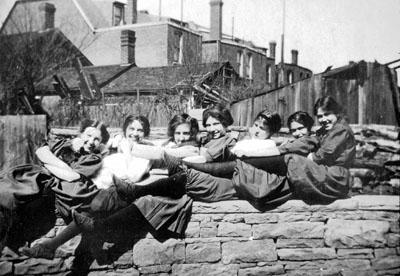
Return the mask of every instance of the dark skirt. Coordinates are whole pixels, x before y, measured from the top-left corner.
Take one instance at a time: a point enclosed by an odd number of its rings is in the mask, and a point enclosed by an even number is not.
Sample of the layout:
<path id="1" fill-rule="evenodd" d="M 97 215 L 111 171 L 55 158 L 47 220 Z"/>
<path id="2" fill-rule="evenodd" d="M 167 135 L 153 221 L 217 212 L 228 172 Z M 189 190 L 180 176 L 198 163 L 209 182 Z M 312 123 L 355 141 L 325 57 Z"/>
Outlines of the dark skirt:
<path id="1" fill-rule="evenodd" d="M 139 198 L 133 203 L 140 211 L 144 217 L 152 226 L 156 230 L 164 229 L 180 235 L 184 234 L 185 229 L 187 224 L 190 220 L 193 200 L 188 196 L 184 194 L 181 198 L 175 199 L 165 197 L 148 195 Z"/>

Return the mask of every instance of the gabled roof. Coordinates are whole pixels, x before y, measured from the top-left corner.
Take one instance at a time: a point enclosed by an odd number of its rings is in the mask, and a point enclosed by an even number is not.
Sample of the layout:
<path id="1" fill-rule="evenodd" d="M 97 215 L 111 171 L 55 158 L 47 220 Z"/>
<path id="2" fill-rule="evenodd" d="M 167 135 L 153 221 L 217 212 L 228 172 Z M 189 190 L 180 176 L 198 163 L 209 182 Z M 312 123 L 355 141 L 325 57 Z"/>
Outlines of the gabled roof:
<path id="1" fill-rule="evenodd" d="M 126 93 L 135 93 L 138 89 L 142 91 L 151 91 L 155 92 L 160 90 L 171 89 L 180 84 L 189 85 L 189 83 L 195 83 L 201 81 L 226 67 L 233 69 L 228 62 L 210 63 L 187 66 L 181 65 L 161 67 L 139 68 L 133 65 L 127 66 L 122 65 L 102 66 L 96 66 L 84 67 L 85 72 L 89 75 L 94 73 L 98 84 L 103 93 L 111 93 L 115 94 Z M 58 72 L 57 75 L 65 80 L 68 87 L 72 90 L 79 90 L 79 85 L 78 81 L 79 77 L 76 69 L 65 69 Z M 50 76 L 37 85 L 36 89 L 45 93 L 54 92 L 55 90 L 52 84 L 54 78 Z"/>

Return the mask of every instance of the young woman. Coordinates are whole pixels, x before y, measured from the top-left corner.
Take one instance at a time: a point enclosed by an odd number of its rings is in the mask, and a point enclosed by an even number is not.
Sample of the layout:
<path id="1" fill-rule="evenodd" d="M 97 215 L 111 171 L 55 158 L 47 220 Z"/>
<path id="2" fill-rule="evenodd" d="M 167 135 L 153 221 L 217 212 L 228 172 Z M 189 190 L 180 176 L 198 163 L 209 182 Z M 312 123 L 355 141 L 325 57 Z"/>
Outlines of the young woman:
<path id="1" fill-rule="evenodd" d="M 162 160 L 165 153 L 166 154 L 178 158 L 183 158 L 191 156 L 195 156 L 199 154 L 199 148 L 197 140 L 197 135 L 199 130 L 198 121 L 185 113 L 174 115 L 168 125 L 167 135 L 170 138 L 160 146 L 152 146 L 140 144 L 134 144 L 131 149 L 132 154 L 135 156 L 147 159 L 152 160 L 155 167 L 159 167 L 163 165 L 159 162 L 154 162 Z"/>
<path id="2" fill-rule="evenodd" d="M 188 210 L 190 210 L 192 198 L 196 199 L 200 198 L 205 201 L 215 201 L 234 198 L 236 194 L 233 187 L 230 182 L 221 184 L 217 181 L 212 181 L 214 177 L 208 174 L 191 169 L 186 169 L 186 173 L 191 175 L 193 182 L 186 184 L 186 174 L 179 173 L 167 179 L 162 179 L 147 185 L 142 186 L 136 185 L 131 185 L 125 192 L 130 196 L 130 200 L 137 199 L 134 204 L 119 211 L 113 215 L 105 219 L 94 220 L 76 213 L 74 215 L 75 222 L 85 230 L 103 229 L 124 221 L 133 222 L 137 217 L 137 210 L 142 200 L 147 198 L 150 194 L 156 196 L 155 198 L 163 198 L 167 202 L 173 202 L 173 198 L 179 198 L 180 206 L 173 206 L 178 208 L 172 213 L 175 218 L 174 222 L 180 222 L 175 224 L 174 228 L 183 232 L 184 228 L 190 217 Z M 275 112 L 264 111 L 257 115 L 252 132 L 255 138 L 262 139 L 270 138 L 274 133 L 280 129 L 281 123 L 280 116 Z M 159 229 L 160 223 L 152 223 L 155 229 Z M 147 216 L 142 212 L 149 222 L 153 222 L 152 217 Z M 165 196 L 169 198 L 157 197 L 157 195 Z"/>
<path id="3" fill-rule="evenodd" d="M 71 213 L 73 209 L 85 212 L 89 212 L 91 202 L 96 196 L 99 190 L 90 179 L 99 171 L 102 165 L 102 157 L 106 154 L 105 145 L 109 138 L 109 134 L 104 124 L 98 121 L 88 119 L 81 122 L 80 136 L 72 140 L 62 140 L 57 142 L 53 145 L 47 145 L 40 148 L 36 151 L 36 155 L 43 165 L 50 173 L 46 180 L 47 184 L 55 194 L 56 199 L 55 204 L 58 211 L 63 218 L 69 225 L 59 234 L 55 237 L 44 241 L 30 248 L 26 247 L 20 248 L 20 252 L 31 257 L 38 257 L 53 258 L 57 247 L 80 232 L 72 219 Z"/>

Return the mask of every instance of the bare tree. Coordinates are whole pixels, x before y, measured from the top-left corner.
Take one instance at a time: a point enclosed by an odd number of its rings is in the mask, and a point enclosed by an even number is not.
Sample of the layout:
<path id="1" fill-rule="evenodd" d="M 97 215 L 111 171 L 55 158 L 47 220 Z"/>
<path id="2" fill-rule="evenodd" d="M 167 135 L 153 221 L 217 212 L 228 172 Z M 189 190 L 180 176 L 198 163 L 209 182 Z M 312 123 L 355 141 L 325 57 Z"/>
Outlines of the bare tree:
<path id="1" fill-rule="evenodd" d="M 83 58 L 85 66 L 91 63 L 83 56 L 76 43 L 74 45 L 59 29 L 53 28 L 38 28 L 38 19 L 27 9 L 23 15 L 18 17 L 18 23 L 12 18 L 7 21 L 8 27 L 1 30 L 0 39 L 0 114 L 16 114 L 21 113 L 25 114 L 42 113 L 40 102 L 34 96 L 38 96 L 35 91 L 35 84 L 47 76 L 51 75 L 61 68 L 72 66 L 72 61 L 77 57 Z"/>

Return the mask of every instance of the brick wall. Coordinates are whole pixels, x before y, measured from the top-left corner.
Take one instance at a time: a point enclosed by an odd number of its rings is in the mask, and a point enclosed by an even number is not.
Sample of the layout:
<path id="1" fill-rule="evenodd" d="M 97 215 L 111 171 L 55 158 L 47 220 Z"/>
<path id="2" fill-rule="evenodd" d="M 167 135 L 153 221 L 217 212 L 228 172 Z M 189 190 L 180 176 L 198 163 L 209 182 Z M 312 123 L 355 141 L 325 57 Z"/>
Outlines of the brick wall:
<path id="1" fill-rule="evenodd" d="M 88 275 L 226 275 L 400 275 L 400 257 L 399 196 L 356 196 L 349 199 L 337 201 L 329 205 L 307 205 L 301 201 L 292 200 L 269 212 L 260 213 L 245 201 L 228 201 L 211 204 L 195 202 L 191 221 L 187 227 L 185 239 L 155 237 L 148 233 L 142 238 L 136 240 L 130 248 L 116 255 L 112 245 L 104 243 L 101 250 L 106 257 L 102 261 L 96 260 L 91 263 Z M 66 275 L 72 269 L 75 256 L 75 250 L 81 238 L 77 237 L 59 249 L 55 260 L 29 259 L 3 254 L 0 260 L 0 275 Z M 47 234 L 49 238 L 65 226 L 59 225 Z"/>

